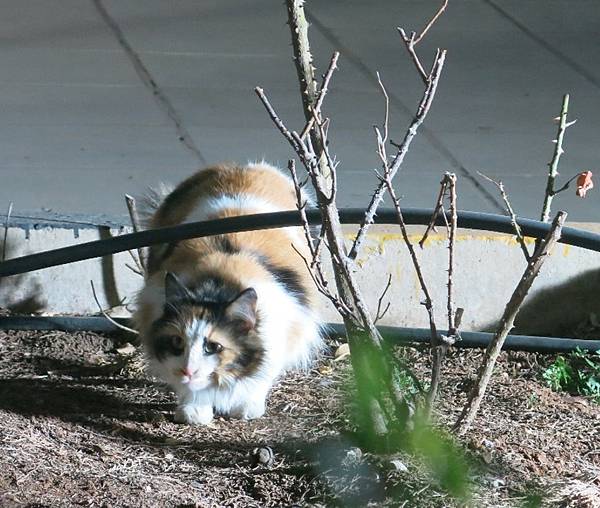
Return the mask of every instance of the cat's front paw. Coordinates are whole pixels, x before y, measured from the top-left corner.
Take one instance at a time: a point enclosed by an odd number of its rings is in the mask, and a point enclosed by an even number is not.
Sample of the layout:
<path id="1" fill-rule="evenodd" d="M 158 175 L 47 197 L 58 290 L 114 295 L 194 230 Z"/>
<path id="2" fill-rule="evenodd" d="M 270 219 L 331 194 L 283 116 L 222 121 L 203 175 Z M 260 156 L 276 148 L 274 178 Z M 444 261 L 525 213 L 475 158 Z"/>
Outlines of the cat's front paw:
<path id="1" fill-rule="evenodd" d="M 177 408 L 175 415 L 175 422 L 180 423 L 184 423 L 198 425 L 206 425 L 212 422 L 213 416 L 213 410 L 212 406 L 185 405 Z"/>
<path id="2" fill-rule="evenodd" d="M 265 403 L 264 399 L 260 401 L 253 401 L 231 410 L 229 414 L 230 417 L 240 419 L 247 420 L 256 419 L 262 417 L 266 410 Z"/>

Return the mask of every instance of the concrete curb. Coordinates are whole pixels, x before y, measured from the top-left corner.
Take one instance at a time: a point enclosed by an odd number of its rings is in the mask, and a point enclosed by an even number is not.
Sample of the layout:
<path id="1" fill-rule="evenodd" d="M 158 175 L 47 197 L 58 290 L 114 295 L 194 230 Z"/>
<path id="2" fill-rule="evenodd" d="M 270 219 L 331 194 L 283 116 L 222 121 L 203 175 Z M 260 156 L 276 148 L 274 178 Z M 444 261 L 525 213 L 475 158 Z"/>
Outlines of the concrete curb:
<path id="1" fill-rule="evenodd" d="M 143 280 L 126 266 L 133 263 L 128 252 L 0 279 L 0 306 L 18 312 L 39 312 L 51 314 L 94 314 L 99 311 L 93 299 L 89 281 L 93 280 L 102 305 L 113 308 L 114 315 L 128 315 Z M 600 257 L 597 253 L 565 245 L 558 245 L 536 282 L 517 323 L 517 332 L 548 335 L 568 333 L 593 313 L 600 313 L 600 300 L 596 297 L 600 282 Z M 504 234 L 465 230 L 460 230 L 457 236 L 456 254 L 457 264 L 455 279 L 457 305 L 466 308 L 462 326 L 466 330 L 487 330 L 499 317 L 525 266 L 521 251 L 512 237 Z M 375 226 L 371 230 L 358 263 L 360 268 L 359 279 L 372 308 L 376 308 L 379 296 L 391 273 L 392 285 L 387 297 L 391 303 L 390 310 L 381 323 L 404 327 L 427 327 L 427 314 L 420 302 L 423 296 L 397 226 Z M 22 214 L 11 219 L 7 235 L 7 258 L 19 256 L 130 232 L 121 218 L 79 216 L 31 215 Z M 435 303 L 436 315 L 440 327 L 445 327 L 447 250 L 445 234 L 432 234 L 418 254 Z M 325 299 L 323 305 L 324 320 L 339 321 L 338 316 Z M 424 227 L 414 226 L 409 228 L 412 241 L 418 243 Z M 597 232 L 600 228 L 597 224 L 570 224 L 576 227 Z M 351 238 L 354 227 L 345 227 L 346 234 Z M 0 239 L 4 237 L 4 227 L 0 227 Z"/>

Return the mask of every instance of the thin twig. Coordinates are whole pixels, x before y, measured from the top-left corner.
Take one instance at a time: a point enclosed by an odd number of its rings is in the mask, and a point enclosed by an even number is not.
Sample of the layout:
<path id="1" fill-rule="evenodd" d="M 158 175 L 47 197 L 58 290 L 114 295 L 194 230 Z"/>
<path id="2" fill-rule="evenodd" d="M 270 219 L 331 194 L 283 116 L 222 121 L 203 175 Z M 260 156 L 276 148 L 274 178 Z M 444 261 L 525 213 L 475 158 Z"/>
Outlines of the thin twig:
<path id="1" fill-rule="evenodd" d="M 582 173 L 577 173 L 567 181 L 566 182 L 563 186 L 558 189 L 555 189 L 553 193 L 555 195 L 568 189 L 571 183 L 577 179 L 580 175 Z"/>
<path id="2" fill-rule="evenodd" d="M 427 73 L 424 69 L 422 64 L 416 52 L 415 45 L 415 32 L 412 32 L 410 36 L 408 36 L 403 28 L 399 27 L 398 26 L 398 30 L 409 54 L 415 66 L 425 85 L 427 85 L 430 78 Z"/>
<path id="3" fill-rule="evenodd" d="M 429 111 L 434 97 L 444 64 L 446 54 L 445 50 L 438 50 L 431 74 L 421 99 L 419 105 L 416 115 L 411 124 L 406 132 L 403 140 L 400 144 L 397 152 L 388 169 L 390 181 L 392 180 L 400 168 L 412 142 Z M 386 182 L 382 181 L 375 191 L 365 212 L 364 217 L 349 253 L 350 259 L 356 259 L 369 227 L 373 223 L 377 209 L 383 198 L 386 188 Z"/>
<path id="4" fill-rule="evenodd" d="M 383 300 L 391 286 L 392 276 L 393 275 L 389 274 L 388 280 L 386 285 L 378 301 L 377 309 L 374 321 L 376 323 L 382 319 L 385 316 L 391 305 L 391 302 L 387 302 L 386 308 L 382 311 L 381 309 Z"/>
<path id="5" fill-rule="evenodd" d="M 134 272 L 140 274 L 138 275 L 144 276 L 144 269 L 141 265 L 141 261 L 138 256 L 137 256 L 130 250 L 126 251 L 128 252 L 134 263 L 136 267 L 137 268 L 133 269 Z M 130 265 L 125 264 L 128 266 Z M 134 267 L 129 267 L 132 268 Z"/>
<path id="6" fill-rule="evenodd" d="M 415 45 L 419 43 L 437 20 L 441 16 L 445 10 L 448 4 L 448 0 L 445 0 L 442 5 L 421 32 L 419 36 L 414 39 L 414 43 Z"/>
<path id="7" fill-rule="evenodd" d="M 6 214 L 4 234 L 3 240 L 2 251 L 2 261 L 4 262 L 6 259 L 7 247 L 8 231 L 10 223 L 10 220 L 13 208 L 13 202 L 10 202 L 8 206 L 7 214 Z"/>
<path id="8" fill-rule="evenodd" d="M 127 263 L 125 263 L 125 266 L 131 271 L 135 274 L 143 277 L 144 276 L 143 272 L 131 265 Z"/>
<path id="9" fill-rule="evenodd" d="M 497 329 L 485 352 L 476 383 L 470 393 L 467 401 L 453 428 L 459 435 L 464 435 L 475 418 L 494 370 L 494 366 L 504 344 L 507 335 L 514 325 L 514 321 L 534 281 L 557 241 L 560 239 L 562 228 L 567 216 L 566 212 L 560 211 L 556 215 L 549 232 L 531 258 L 510 299 L 505 308 L 504 312 Z"/>
<path id="10" fill-rule="evenodd" d="M 94 299 L 102 315 L 115 326 L 118 328 L 136 335 L 139 335 L 139 332 L 135 330 L 121 324 L 116 321 L 108 315 L 102 307 L 97 296 L 95 289 L 94 284 L 92 280 L 90 280 L 91 287 Z"/>
<path id="11" fill-rule="evenodd" d="M 422 249 L 426 241 L 431 230 L 435 231 L 435 224 L 438 217 L 440 213 L 443 209 L 443 201 L 446 194 L 447 188 L 447 181 L 445 177 L 441 183 L 439 192 L 434 210 L 429 223 L 423 235 L 423 236 L 419 242 L 419 245 Z"/>
<path id="12" fill-rule="evenodd" d="M 131 195 L 125 194 L 125 199 L 129 214 L 132 226 L 134 232 L 138 233 L 141 229 L 141 224 L 139 216 L 137 209 L 135 198 Z M 146 255 L 143 249 L 141 248 L 137 250 L 139 260 L 139 264 L 136 260 L 136 262 L 140 267 L 142 272 L 145 273 L 146 265 Z"/>
<path id="13" fill-rule="evenodd" d="M 327 281 L 322 269 L 322 264 L 320 258 L 320 250 L 323 242 L 322 237 L 315 243 L 306 214 L 306 201 L 302 193 L 302 187 L 299 181 L 296 170 L 294 159 L 288 160 L 288 169 L 290 173 L 294 187 L 296 196 L 296 205 L 301 217 L 301 221 L 305 238 L 311 257 L 311 262 L 292 244 L 292 247 L 303 260 L 318 290 L 331 301 L 338 311 L 342 314 L 346 314 L 350 313 L 350 309 L 342 302 L 340 298 L 332 293 L 329 289 Z"/>
<path id="14" fill-rule="evenodd" d="M 334 71 L 337 67 L 337 62 L 339 58 L 339 52 L 335 51 L 333 54 L 319 90 L 318 98 L 313 110 L 313 112 L 320 113 L 326 95 L 328 91 L 329 84 Z M 307 136 L 314 125 L 314 114 L 313 114 L 302 131 L 299 137 L 303 138 Z"/>
<path id="15" fill-rule="evenodd" d="M 511 224 L 514 230 L 518 242 L 525 257 L 526 261 L 530 261 L 531 256 L 520 227 L 518 223 L 516 215 L 506 192 L 502 181 L 497 181 L 478 171 L 476 172 L 482 177 L 495 185 L 499 190 L 511 220 Z"/>
<path id="16" fill-rule="evenodd" d="M 255 87 L 255 92 L 263 104 L 272 121 L 285 138 L 286 138 L 296 152 L 300 149 L 297 144 L 296 140 L 293 138 L 292 134 L 282 121 L 265 95 L 264 90 L 260 87 Z"/>

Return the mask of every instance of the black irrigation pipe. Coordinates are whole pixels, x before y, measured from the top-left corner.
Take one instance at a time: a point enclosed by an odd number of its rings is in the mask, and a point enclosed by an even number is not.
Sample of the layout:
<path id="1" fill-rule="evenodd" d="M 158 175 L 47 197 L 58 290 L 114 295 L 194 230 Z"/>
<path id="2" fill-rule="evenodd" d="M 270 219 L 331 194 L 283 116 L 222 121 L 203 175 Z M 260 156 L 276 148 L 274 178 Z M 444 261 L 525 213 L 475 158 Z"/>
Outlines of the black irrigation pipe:
<path id="1" fill-rule="evenodd" d="M 0 330 L 31 330 L 75 332 L 80 331 L 91 331 L 101 333 L 107 333 L 120 332 L 120 329 L 104 317 L 96 316 L 9 316 L 0 318 Z M 600 350 L 600 340 L 582 340 L 576 339 L 530 336 L 508 335 L 503 350 L 527 351 L 545 353 L 564 353 L 572 351 L 578 348 L 592 352 Z M 379 328 L 384 338 L 391 343 L 402 344 L 430 344 L 430 330 L 425 328 L 399 328 L 387 326 L 380 326 Z M 494 334 L 481 332 L 462 332 L 460 340 L 454 346 L 460 348 L 485 348 Z M 341 336 L 345 335 L 344 325 L 339 324 L 328 324 L 327 331 L 330 336 Z M 131 326 L 130 320 L 126 318 L 115 318 L 120 325 Z M 440 334 L 446 333 L 441 329 Z"/>
<path id="2" fill-rule="evenodd" d="M 228 233 L 294 226 L 301 225 L 298 211 L 287 211 L 274 213 L 251 215 L 193 223 L 123 235 L 107 239 L 89 242 L 12 259 L 0 263 L 0 278 L 55 266 L 113 254 L 156 244 L 171 243 L 187 239 Z M 73 331 L 88 330 L 107 332 L 114 331 L 116 327 L 102 317 L 22 317 L 14 316 L 0 318 L 0 329 L 33 329 Z M 545 352 L 571 351 L 577 347 L 594 351 L 600 349 L 600 341 L 509 335 L 505 344 L 505 349 Z M 513 230 L 509 217 L 479 212 L 458 211 L 458 227 L 512 234 Z M 595 251 L 600 251 L 600 235 L 572 228 L 564 227 L 559 242 Z M 393 342 L 429 342 L 429 330 L 422 329 L 382 327 L 383 335 Z M 548 223 L 527 219 L 518 219 L 523 235 L 543 239 L 551 227 Z M 433 209 L 404 208 L 403 212 L 406 223 L 412 225 L 425 225 L 429 223 Z M 463 332 L 461 341 L 457 343 L 457 347 L 485 347 L 493 334 L 479 332 Z M 340 219 L 343 224 L 359 224 L 364 217 L 364 209 L 350 208 L 340 210 Z M 376 220 L 377 224 L 396 224 L 395 210 L 384 209 L 379 211 Z M 308 210 L 307 215 L 311 224 L 317 224 L 321 221 L 319 210 Z M 444 218 L 439 216 L 436 224 L 444 225 Z M 338 325 L 332 325 L 332 329 L 339 334 Z"/>
<path id="3" fill-rule="evenodd" d="M 201 222 L 189 223 L 172 227 L 143 231 L 75 245 L 11 259 L 0 263 L 0 277 L 10 276 L 83 260 L 100 257 L 157 244 L 170 243 L 193 238 L 230 233 L 301 225 L 298 211 L 286 211 L 273 213 L 249 215 Z M 509 217 L 494 214 L 466 211 L 458 211 L 458 226 L 463 228 L 492 231 L 511 234 L 513 230 Z M 600 252 L 600 235 L 564 226 L 560 242 Z M 542 239 L 550 229 L 550 224 L 528 219 L 517 219 L 525 236 Z M 406 223 L 412 225 L 425 225 L 429 223 L 433 209 L 404 208 L 403 212 Z M 359 224 L 364 216 L 364 210 L 357 208 L 340 209 L 340 219 L 343 224 Z M 397 224 L 396 215 L 392 209 L 383 209 L 378 212 L 376 219 L 377 224 Z M 311 224 L 319 224 L 321 219 L 319 210 L 308 210 L 307 215 Z M 438 225 L 444 225 L 444 219 L 441 215 L 437 221 Z"/>

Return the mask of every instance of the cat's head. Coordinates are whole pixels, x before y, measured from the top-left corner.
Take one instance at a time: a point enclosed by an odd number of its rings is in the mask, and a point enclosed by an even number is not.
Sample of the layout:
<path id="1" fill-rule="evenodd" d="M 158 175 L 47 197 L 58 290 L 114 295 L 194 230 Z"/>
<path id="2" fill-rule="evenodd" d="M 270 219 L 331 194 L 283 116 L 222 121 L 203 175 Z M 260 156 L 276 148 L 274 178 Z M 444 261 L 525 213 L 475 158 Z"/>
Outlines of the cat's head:
<path id="1" fill-rule="evenodd" d="M 217 277 L 204 278 L 195 284 L 184 284 L 175 274 L 167 273 L 165 277 L 165 303 L 162 316 L 153 323 L 146 341 L 157 373 L 166 381 L 175 386 L 187 385 L 189 390 L 200 390 L 209 386 L 224 385 L 256 371 L 260 366 L 264 353 L 258 333 L 259 319 L 257 312 L 257 294 L 253 288 L 238 288 Z"/>

